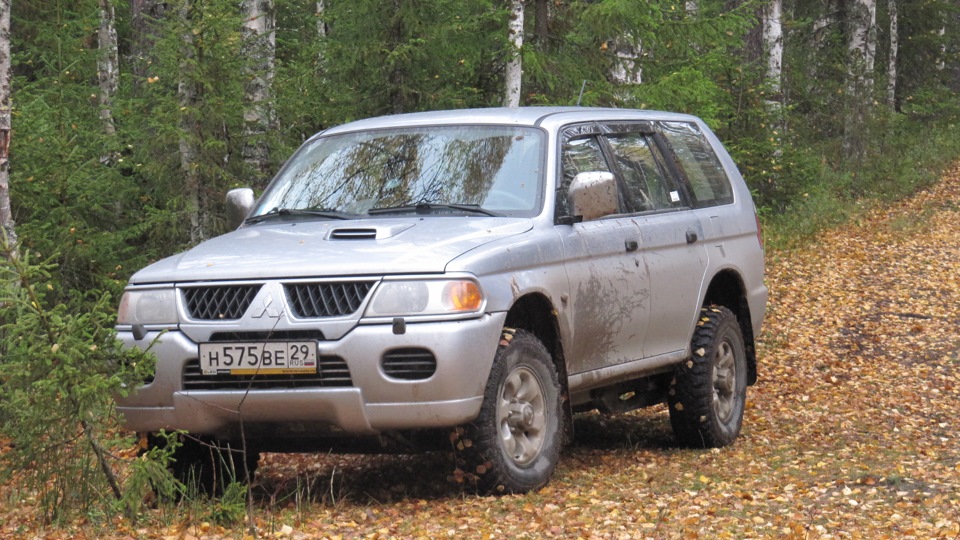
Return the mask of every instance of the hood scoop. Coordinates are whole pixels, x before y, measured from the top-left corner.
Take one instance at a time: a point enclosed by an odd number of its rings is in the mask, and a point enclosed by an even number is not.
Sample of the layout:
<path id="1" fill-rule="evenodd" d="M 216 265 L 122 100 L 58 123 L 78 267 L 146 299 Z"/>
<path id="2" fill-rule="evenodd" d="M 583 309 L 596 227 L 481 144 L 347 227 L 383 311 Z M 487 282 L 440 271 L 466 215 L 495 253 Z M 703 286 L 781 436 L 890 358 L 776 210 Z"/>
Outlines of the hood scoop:
<path id="1" fill-rule="evenodd" d="M 335 229 L 330 232 L 328 239 L 333 240 L 368 240 L 377 238 L 377 230 L 372 228 L 341 228 L 339 229 Z"/>
<path id="2" fill-rule="evenodd" d="M 414 226 L 412 223 L 394 223 L 367 227 L 339 227 L 331 229 L 325 238 L 330 241 L 349 240 L 380 240 L 392 237 Z"/>

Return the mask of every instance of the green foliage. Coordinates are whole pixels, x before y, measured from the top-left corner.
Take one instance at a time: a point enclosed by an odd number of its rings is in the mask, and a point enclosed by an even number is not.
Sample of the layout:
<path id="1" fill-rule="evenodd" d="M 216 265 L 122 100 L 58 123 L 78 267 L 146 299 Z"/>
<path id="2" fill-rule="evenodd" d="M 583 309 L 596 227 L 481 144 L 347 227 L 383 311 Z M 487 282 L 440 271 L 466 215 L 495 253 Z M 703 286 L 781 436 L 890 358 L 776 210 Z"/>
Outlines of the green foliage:
<path id="1" fill-rule="evenodd" d="M 189 237 L 189 221 L 182 217 L 191 210 L 184 186 L 186 173 L 180 152 L 182 143 L 196 148 L 196 156 L 187 167 L 200 177 L 200 210 L 205 227 L 211 235 L 223 232 L 222 194 L 229 188 L 249 183 L 242 178 L 255 176 L 240 157 L 244 139 L 244 58 L 240 31 L 242 20 L 234 2 L 223 0 L 181 0 L 167 3 L 168 17 L 159 22 L 145 79 L 125 78 L 120 98 L 130 119 L 121 134 L 128 142 L 130 171 L 139 186 L 141 198 L 149 208 L 148 216 L 159 220 L 149 231 L 148 243 L 162 246 L 166 254 L 184 246 Z"/>
<path id="2" fill-rule="evenodd" d="M 328 100 L 329 122 L 338 123 L 366 116 L 434 109 L 479 106 L 496 102 L 500 94 L 499 76 L 490 73 L 491 64 L 504 52 L 506 11 L 490 0 L 465 3 L 457 0 L 397 0 L 390 2 L 375 0 L 359 0 L 350 2 L 333 2 L 327 9 L 331 30 L 320 51 L 323 59 L 320 66 Z"/>
<path id="3" fill-rule="evenodd" d="M 131 442 L 127 436 L 117 431 L 117 417 L 112 397 L 125 391 L 152 371 L 153 360 L 140 350 L 122 350 L 111 327 L 114 321 L 114 302 L 111 295 L 94 291 L 58 303 L 60 284 L 53 279 L 53 266 L 49 260 L 33 262 L 29 251 L 24 251 L 18 259 L 0 261 L 0 333 L 3 337 L 0 353 L 0 384 L 4 391 L 0 394 L 1 432 L 13 441 L 14 450 L 3 465 L 22 472 L 28 482 L 24 487 L 35 491 L 46 520 L 60 520 L 73 512 L 106 506 L 119 485 L 111 475 L 114 464 L 109 456 L 117 448 L 130 448 Z"/>
<path id="4" fill-rule="evenodd" d="M 668 0 L 609 0 L 602 2 L 573 2 L 557 11 L 561 19 L 554 27 L 560 35 L 552 36 L 546 43 L 524 50 L 524 68 L 529 100 L 533 103 L 575 104 L 583 81 L 587 84 L 582 104 L 624 106 L 670 110 L 696 114 L 718 127 L 735 114 L 729 90 L 724 87 L 722 75 L 738 66 L 742 60 L 729 52 L 741 44 L 754 19 L 751 13 L 753 2 L 747 2 L 732 10 L 719 1 L 701 1 L 697 16 L 686 13 L 682 4 Z M 643 84 L 620 86 L 609 75 L 618 67 L 623 67 L 629 72 L 640 70 Z M 631 65 L 618 56 L 619 50 L 631 50 L 638 55 Z"/>
<path id="5" fill-rule="evenodd" d="M 41 2 L 28 6 L 29 14 L 14 13 L 21 32 L 32 36 L 14 48 L 16 98 L 13 119 L 16 133 L 12 150 L 16 165 L 12 167 L 11 181 L 19 235 L 24 245 L 45 256 L 57 253 L 55 273 L 59 291 L 95 289 L 117 290 L 124 265 L 141 266 L 148 252 L 137 241 L 150 224 L 143 222 L 135 179 L 123 173 L 123 157 L 112 163 L 122 150 L 120 139 L 103 134 L 96 97 L 96 51 L 87 46 L 91 29 L 97 26 L 97 1 L 77 2 L 70 10 L 65 2 Z"/>
<path id="6" fill-rule="evenodd" d="M 143 509 L 144 502 L 156 498 L 162 501 L 173 501 L 179 494 L 183 494 L 186 488 L 169 472 L 169 467 L 180 444 L 178 431 L 169 433 L 162 430 L 155 436 L 165 441 L 163 444 L 152 445 L 136 459 L 130 463 L 129 474 L 122 497 L 116 503 L 123 515 L 139 515 Z"/>
<path id="7" fill-rule="evenodd" d="M 246 513 L 247 491 L 247 486 L 243 482 L 231 481 L 226 486 L 223 493 L 217 500 L 213 501 L 209 509 L 209 520 L 223 526 L 236 526 L 242 524 Z"/>

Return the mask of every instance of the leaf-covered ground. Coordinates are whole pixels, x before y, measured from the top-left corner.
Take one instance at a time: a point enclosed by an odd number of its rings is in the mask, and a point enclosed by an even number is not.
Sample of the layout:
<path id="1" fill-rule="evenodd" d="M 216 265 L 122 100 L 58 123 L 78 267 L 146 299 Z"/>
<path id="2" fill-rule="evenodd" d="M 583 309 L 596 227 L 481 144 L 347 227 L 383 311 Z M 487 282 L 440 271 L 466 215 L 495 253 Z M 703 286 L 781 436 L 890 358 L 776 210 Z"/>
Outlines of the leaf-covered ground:
<path id="1" fill-rule="evenodd" d="M 744 430 L 734 446 L 709 452 L 678 448 L 673 441 L 665 409 L 646 410 L 617 417 L 578 416 L 576 442 L 565 450 L 553 481 L 541 491 L 523 496 L 479 497 L 464 491 L 449 477 L 454 465 L 444 453 L 413 456 L 302 456 L 270 454 L 263 459 L 257 478 L 255 519 L 261 536 L 288 538 L 779 538 L 955 538 L 960 536 L 960 320 L 960 168 L 949 172 L 940 184 L 897 205 L 865 213 L 857 222 L 825 234 L 805 250 L 768 254 L 768 279 L 771 295 L 760 352 L 760 382 L 749 390 Z M 242 538 L 242 527 L 226 528 L 206 523 L 202 511 L 171 515 L 168 508 L 135 524 L 119 521 L 109 530 L 80 525 L 68 531 L 45 531 L 48 537 Z M 0 537 L 38 534 L 11 505 L 8 489 L 0 489 Z"/>

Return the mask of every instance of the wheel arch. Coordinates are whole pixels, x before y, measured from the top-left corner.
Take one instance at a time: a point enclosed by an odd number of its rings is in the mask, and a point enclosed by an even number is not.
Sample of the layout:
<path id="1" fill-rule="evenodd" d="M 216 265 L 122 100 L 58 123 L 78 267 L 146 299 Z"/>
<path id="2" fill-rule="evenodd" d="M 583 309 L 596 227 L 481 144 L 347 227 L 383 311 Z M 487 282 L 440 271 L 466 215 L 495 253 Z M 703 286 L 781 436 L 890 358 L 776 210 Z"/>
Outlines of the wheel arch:
<path id="1" fill-rule="evenodd" d="M 568 376 L 565 358 L 560 335 L 559 325 L 556 314 L 556 310 L 548 298 L 540 293 L 529 293 L 516 299 L 507 314 L 505 322 L 506 327 L 526 330 L 538 338 L 550 354 L 551 358 L 556 370 L 561 387 L 560 391 L 563 402 L 564 417 L 563 421 L 564 443 L 570 442 L 573 437 L 573 418 L 569 395 Z"/>
<path id="2" fill-rule="evenodd" d="M 747 358 L 748 386 L 756 383 L 758 376 L 757 360 L 752 320 L 746 293 L 746 289 L 741 275 L 733 269 L 725 269 L 717 273 L 711 281 L 703 300 L 703 306 L 716 305 L 725 307 L 736 315 L 743 336 Z"/>

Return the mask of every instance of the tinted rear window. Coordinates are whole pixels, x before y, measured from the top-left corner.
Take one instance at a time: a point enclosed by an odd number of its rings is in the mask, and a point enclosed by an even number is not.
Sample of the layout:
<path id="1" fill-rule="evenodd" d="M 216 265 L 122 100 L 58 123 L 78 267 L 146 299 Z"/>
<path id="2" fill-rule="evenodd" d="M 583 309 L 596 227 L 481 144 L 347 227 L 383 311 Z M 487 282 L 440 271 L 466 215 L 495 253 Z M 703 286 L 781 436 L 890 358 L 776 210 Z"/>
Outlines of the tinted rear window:
<path id="1" fill-rule="evenodd" d="M 706 138 L 695 124 L 680 122 L 662 122 L 661 131 L 672 147 L 690 183 L 692 199 L 695 207 L 705 207 L 733 203 L 733 195 L 729 180 L 718 158 Z"/>

